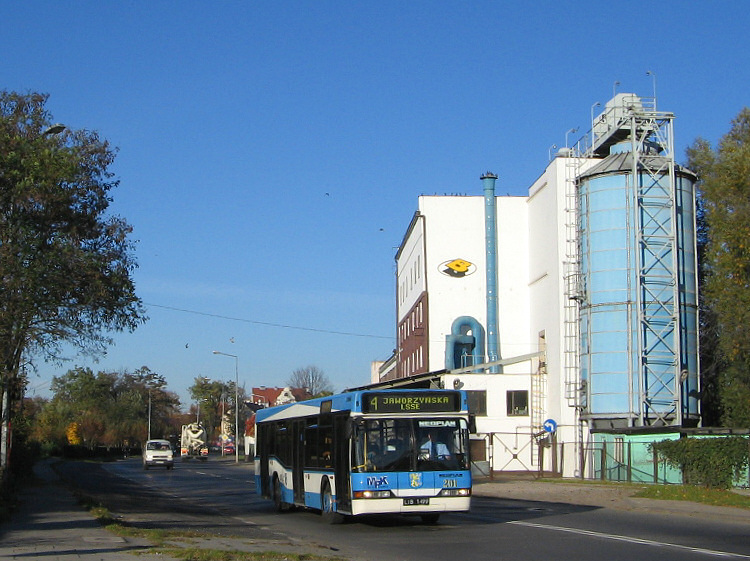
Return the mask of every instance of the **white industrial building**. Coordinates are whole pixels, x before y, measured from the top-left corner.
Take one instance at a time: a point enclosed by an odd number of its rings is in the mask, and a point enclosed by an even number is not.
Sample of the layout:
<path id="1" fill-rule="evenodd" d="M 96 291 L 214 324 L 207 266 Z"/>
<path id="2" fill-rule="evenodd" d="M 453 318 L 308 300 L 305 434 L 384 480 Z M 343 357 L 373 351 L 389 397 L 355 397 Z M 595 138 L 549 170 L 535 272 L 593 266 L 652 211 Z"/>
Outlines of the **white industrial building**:
<path id="1" fill-rule="evenodd" d="M 609 452 L 618 468 L 624 464 L 625 443 L 649 441 L 654 433 L 673 435 L 698 421 L 697 314 L 693 175 L 674 163 L 671 114 L 657 111 L 655 100 L 619 93 L 593 121 L 592 128 L 575 146 L 562 148 L 530 188 L 527 197 L 494 196 L 496 176 L 488 172 L 481 179 L 484 196 L 422 196 L 397 253 L 397 349 L 390 361 L 373 368 L 373 385 L 454 387 L 467 390 L 476 420 L 472 457 L 479 469 L 492 472 L 545 471 L 570 476 L 603 477 L 611 469 L 609 459 L 592 453 L 594 443 L 611 443 Z"/>

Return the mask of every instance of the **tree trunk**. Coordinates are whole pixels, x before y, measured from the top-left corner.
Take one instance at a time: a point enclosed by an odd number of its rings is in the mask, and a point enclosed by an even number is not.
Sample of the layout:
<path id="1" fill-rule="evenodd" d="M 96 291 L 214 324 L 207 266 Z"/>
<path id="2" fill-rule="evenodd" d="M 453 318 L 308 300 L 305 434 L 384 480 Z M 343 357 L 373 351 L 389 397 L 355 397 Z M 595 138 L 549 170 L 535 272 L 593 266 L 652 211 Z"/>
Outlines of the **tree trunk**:
<path id="1" fill-rule="evenodd" d="M 7 480 L 8 466 L 8 461 L 10 449 L 10 402 L 9 397 L 10 391 L 6 384 L 2 385 L 2 397 L 0 401 L 0 488 L 4 488 Z"/>

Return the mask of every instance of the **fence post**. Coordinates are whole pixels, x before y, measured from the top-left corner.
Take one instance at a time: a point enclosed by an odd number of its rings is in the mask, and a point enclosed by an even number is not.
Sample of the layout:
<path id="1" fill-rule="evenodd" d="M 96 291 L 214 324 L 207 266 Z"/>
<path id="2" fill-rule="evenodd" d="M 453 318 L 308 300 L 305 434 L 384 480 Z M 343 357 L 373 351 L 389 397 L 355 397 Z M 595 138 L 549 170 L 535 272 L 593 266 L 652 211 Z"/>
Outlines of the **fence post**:
<path id="1" fill-rule="evenodd" d="M 600 478 L 603 482 L 606 478 L 605 476 L 606 468 L 606 453 L 607 445 L 606 441 L 602 441 L 601 460 L 601 473 Z"/>
<path id="2" fill-rule="evenodd" d="M 586 445 L 582 438 L 580 442 L 579 457 L 578 462 L 579 460 L 580 479 L 583 480 L 585 479 L 586 457 Z"/>
<path id="3" fill-rule="evenodd" d="M 539 452 L 539 477 L 542 478 L 544 477 L 544 453 L 545 447 L 541 441 L 537 439 L 537 445 Z"/>
<path id="4" fill-rule="evenodd" d="M 550 473 L 554 476 L 557 471 L 558 459 L 557 446 L 557 442 L 556 433 L 552 432 L 550 436 L 550 444 L 551 442 L 550 451 Z"/>
<path id="5" fill-rule="evenodd" d="M 559 468 L 559 473 L 561 476 L 564 474 L 565 468 L 565 456 L 564 452 L 565 448 L 565 442 L 561 442 L 563 443 L 560 443 L 560 455 L 558 464 Z M 750 469 L 749 472 L 750 474 Z"/>
<path id="6" fill-rule="evenodd" d="M 632 484 L 632 442 L 628 440 L 627 453 L 627 482 Z"/>
<path id="7" fill-rule="evenodd" d="M 654 484 L 658 484 L 658 455 L 655 449 L 653 452 L 653 474 Z"/>
<path id="8" fill-rule="evenodd" d="M 490 481 L 494 480 L 494 433 L 489 433 L 489 461 Z"/>

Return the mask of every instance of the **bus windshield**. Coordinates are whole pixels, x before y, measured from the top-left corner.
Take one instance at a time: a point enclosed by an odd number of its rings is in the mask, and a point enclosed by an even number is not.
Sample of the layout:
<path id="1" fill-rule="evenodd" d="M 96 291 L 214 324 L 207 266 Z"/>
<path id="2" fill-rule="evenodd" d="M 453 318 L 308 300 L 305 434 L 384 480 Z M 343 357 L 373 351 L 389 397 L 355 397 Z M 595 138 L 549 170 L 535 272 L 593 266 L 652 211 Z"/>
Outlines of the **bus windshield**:
<path id="1" fill-rule="evenodd" d="M 352 471 L 356 472 L 433 471 L 452 469 L 468 469 L 469 430 L 464 419 L 442 417 L 414 419 L 380 419 L 366 420 L 355 426 L 353 448 Z"/>

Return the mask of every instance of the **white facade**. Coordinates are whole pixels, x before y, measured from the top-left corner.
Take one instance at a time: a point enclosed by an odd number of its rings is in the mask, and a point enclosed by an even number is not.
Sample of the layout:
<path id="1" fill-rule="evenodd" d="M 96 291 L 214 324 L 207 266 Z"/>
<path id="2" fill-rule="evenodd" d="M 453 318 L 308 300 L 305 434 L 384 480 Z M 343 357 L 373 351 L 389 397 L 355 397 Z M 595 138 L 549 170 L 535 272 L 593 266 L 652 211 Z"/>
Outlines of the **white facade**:
<path id="1" fill-rule="evenodd" d="M 531 188 L 529 197 L 496 197 L 497 309 L 499 359 L 512 363 L 503 365 L 501 373 L 446 372 L 442 377 L 443 387 L 459 387 L 467 391 L 485 393 L 484 410 L 477 418 L 477 436 L 485 441 L 473 447 L 473 457 L 485 457 L 489 469 L 509 471 L 534 471 L 540 463 L 540 445 L 547 442 L 544 422 L 552 418 L 558 425 L 558 437 L 572 444 L 580 439 L 575 399 L 567 399 L 566 385 L 564 320 L 566 240 L 566 177 L 569 159 L 557 157 Z M 487 257 L 484 196 L 420 196 L 417 210 L 397 255 L 398 368 L 391 378 L 446 370 L 446 341 L 457 318 L 472 318 L 484 330 L 480 334 L 464 328 L 463 335 L 486 337 L 487 319 Z M 557 459 L 569 476 L 573 474 L 578 453 L 571 448 L 564 460 Z M 513 359 L 541 352 L 545 353 L 513 363 Z M 483 361 L 487 361 L 487 350 L 482 341 Z"/>
<path id="2" fill-rule="evenodd" d="M 425 260 L 427 284 L 430 298 L 429 322 L 430 352 L 429 372 L 445 368 L 445 337 L 450 334 L 453 321 L 459 316 L 471 316 L 487 327 L 486 292 L 487 288 L 484 213 L 484 197 L 474 197 L 420 197 L 420 211 L 426 218 L 427 255 Z M 528 228 L 525 197 L 503 197 L 497 199 L 498 304 L 498 330 L 500 337 L 500 356 L 513 356 L 531 351 L 527 339 L 529 305 L 527 279 Z M 466 262 L 467 274 L 460 276 L 445 274 L 446 264 L 458 259 Z"/>
<path id="3" fill-rule="evenodd" d="M 545 350 L 546 371 L 540 381 L 538 401 L 543 410 L 536 412 L 537 426 L 540 419 L 553 419 L 557 424 L 556 441 L 574 444 L 565 458 L 557 458 L 565 475 L 577 475 L 582 442 L 587 442 L 586 427 L 581 425 L 579 417 L 581 401 L 578 360 L 578 342 L 579 332 L 577 303 L 572 299 L 576 282 L 577 238 L 577 207 L 575 197 L 575 179 L 577 174 L 591 166 L 595 160 L 556 157 L 530 188 L 527 203 L 529 226 L 529 295 L 531 304 L 529 312 L 529 338 L 540 342 L 540 350 Z"/>
<path id="4" fill-rule="evenodd" d="M 608 460 L 595 456 L 589 446 L 599 432 L 693 426 L 699 421 L 698 401 L 697 304 L 695 284 L 694 175 L 674 164 L 671 113 L 656 111 L 655 100 L 645 101 L 634 94 L 619 94 L 592 123 L 592 129 L 573 148 L 563 148 L 529 189 L 528 197 L 494 197 L 494 174 L 482 176 L 484 196 L 423 196 L 397 254 L 397 350 L 387 369 L 379 369 L 380 383 L 404 385 L 430 384 L 467 390 L 477 422 L 472 458 L 482 458 L 493 471 L 554 471 L 567 476 L 605 474 Z M 494 263 L 496 281 L 487 280 Z M 622 463 L 622 454 L 612 459 L 615 467 Z M 624 431 L 615 438 L 622 449 Z M 487 311 L 495 300 L 498 309 Z M 489 357 L 497 346 L 497 359 Z M 495 240 L 485 240 L 494 230 Z"/>

